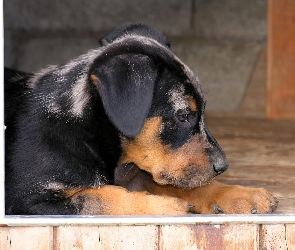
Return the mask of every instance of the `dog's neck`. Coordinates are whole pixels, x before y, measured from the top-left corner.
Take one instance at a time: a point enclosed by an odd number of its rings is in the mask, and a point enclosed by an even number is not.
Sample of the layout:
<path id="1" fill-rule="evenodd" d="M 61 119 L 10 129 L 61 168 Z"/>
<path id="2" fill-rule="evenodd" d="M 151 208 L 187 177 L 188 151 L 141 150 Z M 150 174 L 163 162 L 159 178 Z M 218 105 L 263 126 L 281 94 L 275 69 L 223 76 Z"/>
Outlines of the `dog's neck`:
<path id="1" fill-rule="evenodd" d="M 116 165 L 121 151 L 119 137 L 117 129 L 113 126 L 105 112 L 99 96 L 97 92 L 88 79 L 87 73 L 83 69 L 83 67 L 72 70 L 62 68 L 52 67 L 34 76 L 28 81 L 29 89 L 27 94 L 34 98 L 26 98 L 26 104 L 28 107 L 28 112 L 25 116 L 30 118 L 28 122 L 31 128 L 44 126 L 52 129 L 48 137 L 48 141 L 55 140 L 61 141 L 65 138 L 76 138 L 72 143 L 81 146 L 73 148 L 76 150 L 84 151 L 80 154 L 85 156 L 85 160 L 89 163 L 99 161 L 98 158 L 106 164 L 105 168 L 112 181 L 113 177 L 113 171 Z M 37 124 L 38 118 L 41 114 L 46 119 L 41 119 L 45 124 Z M 42 112 L 36 112 L 37 107 Z M 71 145 L 67 145 L 70 151 Z M 63 74 L 59 73 L 63 69 Z M 33 84 L 34 80 L 38 82 Z M 71 136 L 75 133 L 75 137 Z M 70 132 L 68 128 L 71 128 Z M 100 152 L 99 156 L 97 152 Z"/>

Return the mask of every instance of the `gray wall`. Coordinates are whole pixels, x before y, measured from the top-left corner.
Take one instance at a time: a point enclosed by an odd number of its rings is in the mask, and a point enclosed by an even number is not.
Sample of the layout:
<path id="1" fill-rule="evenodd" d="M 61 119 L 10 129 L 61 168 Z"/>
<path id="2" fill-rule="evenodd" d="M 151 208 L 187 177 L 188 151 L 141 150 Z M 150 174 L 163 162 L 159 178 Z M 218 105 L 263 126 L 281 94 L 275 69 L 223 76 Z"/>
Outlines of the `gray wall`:
<path id="1" fill-rule="evenodd" d="M 75 57 L 98 46 L 98 39 L 118 25 L 127 22 L 143 22 L 159 29 L 171 39 L 172 49 L 199 77 L 208 101 L 207 109 L 216 111 L 221 110 L 226 111 L 235 109 L 239 105 L 246 87 L 258 53 L 265 47 L 266 37 L 266 0 L 141 0 L 12 0 L 4 0 L 5 50 L 5 65 L 11 67 L 26 71 L 36 71 L 50 64 L 62 64 Z"/>

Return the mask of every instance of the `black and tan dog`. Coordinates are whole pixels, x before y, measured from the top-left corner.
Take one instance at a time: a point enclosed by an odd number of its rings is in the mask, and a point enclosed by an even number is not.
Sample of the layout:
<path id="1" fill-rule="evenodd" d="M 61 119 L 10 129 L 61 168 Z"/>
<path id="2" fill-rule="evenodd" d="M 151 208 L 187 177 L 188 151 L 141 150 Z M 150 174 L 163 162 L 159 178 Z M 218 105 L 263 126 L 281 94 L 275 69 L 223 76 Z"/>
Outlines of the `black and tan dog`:
<path id="1" fill-rule="evenodd" d="M 145 25 L 129 24 L 118 28 L 101 40 L 102 46 L 60 67 L 51 66 L 36 74 L 27 74 L 6 70 L 5 77 L 6 171 L 6 214 L 26 215 L 31 214 L 46 215 L 67 214 L 185 214 L 189 212 L 200 213 L 267 213 L 273 211 L 277 205 L 276 199 L 263 189 L 255 189 L 238 186 L 228 186 L 211 180 L 223 172 L 228 167 L 224 153 L 205 126 L 204 115 L 205 101 L 197 78 L 190 69 L 177 58 L 169 49 L 169 43 L 163 35 Z"/>

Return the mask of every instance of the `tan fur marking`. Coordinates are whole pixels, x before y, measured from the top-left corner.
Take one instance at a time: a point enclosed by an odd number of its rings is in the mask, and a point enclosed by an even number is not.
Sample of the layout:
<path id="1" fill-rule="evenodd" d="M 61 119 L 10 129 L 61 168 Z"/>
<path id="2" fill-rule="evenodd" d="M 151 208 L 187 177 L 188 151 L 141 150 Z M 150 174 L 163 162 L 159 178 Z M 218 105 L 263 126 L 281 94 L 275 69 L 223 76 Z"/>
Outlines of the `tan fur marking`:
<path id="1" fill-rule="evenodd" d="M 91 76 L 90 74 L 90 78 L 94 86 L 98 88 L 99 83 L 100 85 L 100 80 L 97 78 L 98 77 L 92 74 Z"/>
<path id="2" fill-rule="evenodd" d="M 75 189 L 70 189 L 65 191 L 64 194 L 65 198 L 67 198 L 71 197 L 77 193 L 83 190 L 83 188 L 79 188 Z"/>
<path id="3" fill-rule="evenodd" d="M 193 112 L 196 112 L 197 110 L 197 106 L 196 101 L 192 98 L 194 97 L 189 97 L 188 102 L 189 106 Z"/>
<path id="4" fill-rule="evenodd" d="M 75 194 L 72 198 L 72 204 L 79 206 L 81 201 L 83 202 L 80 214 L 85 215 L 140 215 L 144 214 L 149 215 L 161 215 L 168 214 L 175 215 L 186 214 L 187 210 L 187 202 L 173 197 L 160 196 L 152 195 L 146 192 L 129 192 L 125 189 L 121 187 L 109 185 L 107 185 L 97 189 L 91 188 L 86 189 Z"/>
<path id="5" fill-rule="evenodd" d="M 175 187 L 171 185 L 160 185 L 155 182 L 150 175 L 143 171 L 138 171 L 135 177 L 132 178 L 129 183 L 124 183 L 123 186 L 129 189 L 130 188 L 135 191 L 145 190 L 154 195 L 169 196 L 185 200 L 192 206 L 190 212 L 205 214 L 224 213 L 230 214 L 241 213 L 245 214 L 256 213 L 269 213 L 273 211 L 277 208 L 278 202 L 275 197 L 270 194 L 263 188 L 253 188 L 236 185 L 227 185 L 214 180 L 211 183 L 204 186 L 191 189 L 184 189 Z"/>
<path id="6" fill-rule="evenodd" d="M 276 209 L 277 205 L 275 198 L 264 189 L 262 188 L 257 188 L 245 187 L 237 185 L 228 185 L 215 181 L 211 181 L 213 182 L 205 186 L 187 190 L 176 188 L 170 185 L 164 186 L 154 185 L 154 189 L 151 193 L 159 195 L 168 195 L 186 200 L 190 204 L 194 206 L 191 211 L 197 213 L 206 214 L 219 213 L 234 214 L 251 214 L 254 208 L 259 213 L 270 213 Z M 220 211 L 216 208 L 222 209 Z"/>
<path id="7" fill-rule="evenodd" d="M 152 174 L 155 181 L 160 184 L 171 184 L 187 188 L 191 188 L 205 184 L 212 179 L 214 175 L 204 148 L 207 145 L 200 135 L 193 136 L 190 140 L 181 147 L 173 151 L 168 145 L 163 145 L 158 136 L 161 127 L 162 119 L 159 117 L 154 117 L 147 120 L 141 132 L 135 139 L 130 141 L 124 139 L 122 144 L 123 152 L 119 163 L 123 164 L 128 163 L 135 163 L 140 168 Z"/>

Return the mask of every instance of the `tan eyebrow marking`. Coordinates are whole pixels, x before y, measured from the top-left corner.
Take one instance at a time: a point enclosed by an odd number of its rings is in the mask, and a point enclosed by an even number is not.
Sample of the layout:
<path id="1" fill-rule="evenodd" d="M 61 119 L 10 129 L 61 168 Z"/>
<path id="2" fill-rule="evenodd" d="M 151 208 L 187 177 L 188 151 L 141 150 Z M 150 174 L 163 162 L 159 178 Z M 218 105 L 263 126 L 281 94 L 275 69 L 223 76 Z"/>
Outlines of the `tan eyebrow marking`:
<path id="1" fill-rule="evenodd" d="M 198 110 L 197 107 L 196 101 L 192 98 L 194 97 L 189 97 L 188 101 L 189 107 L 190 107 L 192 111 L 196 112 Z"/>

